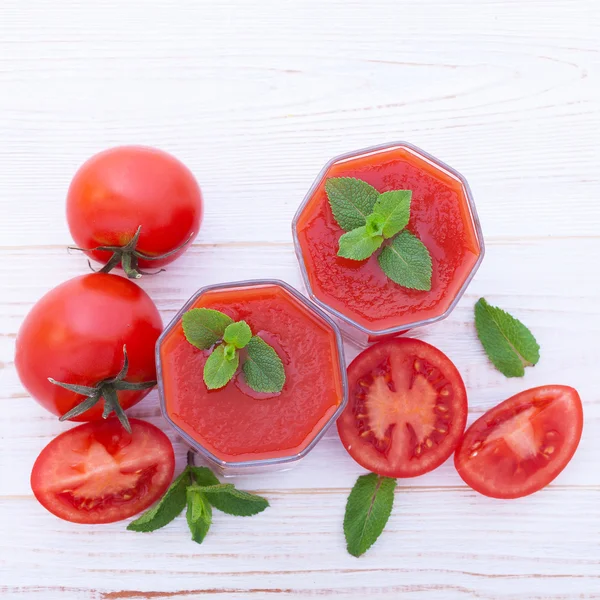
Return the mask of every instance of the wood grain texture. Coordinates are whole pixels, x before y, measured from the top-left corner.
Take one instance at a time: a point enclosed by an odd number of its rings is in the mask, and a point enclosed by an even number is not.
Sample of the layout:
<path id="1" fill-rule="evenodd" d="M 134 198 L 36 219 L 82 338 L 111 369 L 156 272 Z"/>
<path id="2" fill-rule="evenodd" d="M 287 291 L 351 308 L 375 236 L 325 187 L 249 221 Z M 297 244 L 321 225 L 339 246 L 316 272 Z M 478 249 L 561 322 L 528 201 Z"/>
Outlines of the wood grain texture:
<path id="1" fill-rule="evenodd" d="M 485 599 L 506 600 L 600 598 L 600 397 L 595 380 L 599 360 L 600 154 L 600 5 L 594 0 L 370 0 L 222 0 L 100 0 L 2 0 L 0 8 L 0 448 L 0 598 L 125 600 L 131 598 L 224 599 L 314 597 L 440 600 Z M 399 482 L 392 519 L 377 545 L 358 561 L 345 553 L 341 524 L 347 495 L 361 469 L 349 459 L 332 429 L 308 458 L 292 471 L 236 479 L 238 486 L 266 494 L 273 507 L 255 518 L 239 520 L 220 513 L 202 547 L 189 541 L 183 518 L 151 536 L 126 532 L 123 523 L 99 527 L 76 526 L 54 519 L 34 501 L 28 483 L 31 464 L 43 446 L 65 428 L 26 395 L 12 364 L 16 331 L 29 308 L 49 288 L 88 269 L 83 257 L 64 251 L 71 240 L 64 217 L 64 196 L 75 169 L 95 151 L 121 143 L 152 144 L 177 154 L 196 173 L 207 203 L 204 227 L 192 249 L 159 277 L 142 280 L 167 322 L 198 287 L 217 281 L 275 276 L 302 287 L 291 243 L 290 219 L 323 163 L 340 152 L 397 139 L 408 139 L 459 169 L 471 183 L 486 238 L 488 255 L 466 295 L 447 321 L 413 333 L 446 351 L 462 371 L 469 391 L 470 421 L 503 398 L 533 385 L 554 382 L 577 386 L 584 401 L 586 424 L 580 448 L 569 468 L 544 493 L 505 503 L 480 497 L 463 485 L 450 462 L 420 479 Z M 482 294 L 531 326 L 542 346 L 542 360 L 523 380 L 507 380 L 490 367 L 475 338 L 472 306 Z M 154 392 L 131 412 L 164 428 Z M 180 464 L 186 450 L 169 430 Z"/>

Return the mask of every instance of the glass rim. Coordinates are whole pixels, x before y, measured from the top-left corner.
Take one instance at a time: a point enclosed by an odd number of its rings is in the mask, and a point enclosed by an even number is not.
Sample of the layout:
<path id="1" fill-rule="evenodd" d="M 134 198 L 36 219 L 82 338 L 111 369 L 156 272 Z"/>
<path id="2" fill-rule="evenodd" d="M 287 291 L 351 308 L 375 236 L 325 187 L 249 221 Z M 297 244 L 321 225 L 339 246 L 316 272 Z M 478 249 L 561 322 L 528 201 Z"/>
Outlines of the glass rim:
<path id="1" fill-rule="evenodd" d="M 461 173 L 422 149 L 408 142 L 402 141 L 397 141 L 372 146 L 338 155 L 330 159 L 319 172 L 296 212 L 292 221 L 292 233 L 296 257 L 300 268 L 302 277 L 307 293 L 311 300 L 323 310 L 355 328 L 364 334 L 374 337 L 393 335 L 440 321 L 448 317 L 461 299 L 480 266 L 485 254 L 485 247 L 481 225 L 476 209 L 471 189 L 466 179 Z M 436 166 L 461 183 L 463 187 L 480 252 L 476 261 L 468 275 L 449 306 L 444 312 L 437 316 L 384 329 L 370 329 L 329 305 L 317 297 L 310 282 L 297 230 L 297 224 L 306 206 L 328 171 L 335 163 L 360 155 L 378 152 L 395 148 L 405 148 Z"/>
<path id="2" fill-rule="evenodd" d="M 157 376 L 157 384 L 161 414 L 178 435 L 182 437 L 195 451 L 208 461 L 218 466 L 224 470 L 281 465 L 294 462 L 306 456 L 315 446 L 331 426 L 339 417 L 348 404 L 348 384 L 344 348 L 342 335 L 338 325 L 326 312 L 314 304 L 291 285 L 279 279 L 251 279 L 247 280 L 212 284 L 199 288 L 168 323 L 157 340 L 155 347 L 155 356 Z M 167 412 L 163 378 L 162 360 L 160 354 L 160 346 L 175 325 L 186 311 L 190 309 L 200 296 L 209 291 L 271 285 L 283 288 L 312 312 L 318 315 L 332 330 L 335 335 L 338 363 L 341 376 L 342 394 L 341 401 L 336 410 L 308 444 L 301 451 L 289 456 L 241 461 L 226 461 L 219 458 L 203 446 L 171 419 Z"/>

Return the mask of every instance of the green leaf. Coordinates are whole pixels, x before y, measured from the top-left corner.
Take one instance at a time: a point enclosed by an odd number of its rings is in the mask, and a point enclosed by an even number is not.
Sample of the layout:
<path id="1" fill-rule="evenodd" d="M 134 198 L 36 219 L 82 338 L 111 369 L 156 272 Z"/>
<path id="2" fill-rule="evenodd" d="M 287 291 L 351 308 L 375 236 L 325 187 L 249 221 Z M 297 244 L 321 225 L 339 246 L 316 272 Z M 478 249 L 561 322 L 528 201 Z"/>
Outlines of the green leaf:
<path id="1" fill-rule="evenodd" d="M 173 520 L 182 512 L 186 505 L 186 489 L 189 483 L 189 471 L 187 467 L 174 481 L 159 502 L 137 519 L 133 521 L 128 525 L 127 529 L 132 531 L 141 532 L 150 532 L 158 529 L 166 525 Z"/>
<path id="2" fill-rule="evenodd" d="M 198 489 L 204 493 L 225 493 L 229 491 L 235 489 L 235 485 L 230 483 L 226 484 L 222 483 L 212 485 L 204 486 L 198 486 Z"/>
<path id="3" fill-rule="evenodd" d="M 229 489 L 226 483 L 223 487 L 217 486 L 201 488 L 212 506 L 221 511 L 234 516 L 251 516 L 259 513 L 265 510 L 269 505 L 268 501 L 263 497 L 235 489 L 232 485 Z"/>
<path id="4" fill-rule="evenodd" d="M 243 365 L 243 369 L 248 385 L 257 392 L 272 393 L 280 392 L 285 384 L 285 372 L 283 364 L 280 358 L 274 349 L 258 336 L 253 336 L 246 347 L 247 354 L 247 358 Z"/>
<path id="5" fill-rule="evenodd" d="M 208 358 L 205 364 L 203 375 L 205 383 L 208 389 L 218 389 L 224 387 L 231 379 L 235 373 L 239 365 L 239 355 L 236 351 L 233 358 L 229 358 L 226 354 L 225 344 L 221 344 L 215 348 Z"/>
<path id="6" fill-rule="evenodd" d="M 188 342 L 201 349 L 208 349 L 222 338 L 226 329 L 233 321 L 230 317 L 219 311 L 205 308 L 196 308 L 184 313 L 182 318 L 182 322 L 184 334 Z"/>
<path id="7" fill-rule="evenodd" d="M 432 262 L 429 252 L 422 242 L 412 234 L 405 230 L 400 233 L 390 244 L 384 247 L 378 258 L 379 264 L 383 271 L 392 281 L 406 288 L 427 291 L 431 290 Z"/>
<path id="8" fill-rule="evenodd" d="M 489 358 L 496 368 L 507 377 L 523 377 L 525 372 L 524 366 L 536 365 L 540 357 L 539 352 L 540 348 L 535 338 L 525 325 L 500 308 L 489 305 L 485 299 L 481 298 L 475 305 L 475 324 L 478 336 Z"/>
<path id="9" fill-rule="evenodd" d="M 214 474 L 208 467 L 204 467 L 190 466 L 189 468 L 193 475 L 195 481 L 199 486 L 204 487 L 220 485 L 218 478 Z"/>
<path id="10" fill-rule="evenodd" d="M 212 509 L 210 504 L 201 492 L 194 486 L 187 487 L 187 509 L 186 516 L 189 528 L 192 534 L 192 540 L 198 543 L 202 543 L 208 532 L 212 521 Z"/>
<path id="11" fill-rule="evenodd" d="M 345 258 L 359 261 L 364 260 L 372 255 L 381 245 L 384 239 L 382 236 L 372 236 L 367 233 L 366 226 L 362 226 L 342 235 L 339 241 L 339 245 L 338 256 Z"/>
<path id="12" fill-rule="evenodd" d="M 225 343 L 223 345 L 224 349 L 223 351 L 225 359 L 229 361 L 234 361 L 236 358 L 237 353 L 237 349 L 233 344 Z"/>
<path id="13" fill-rule="evenodd" d="M 385 223 L 385 217 L 375 213 L 373 213 L 367 217 L 366 222 L 366 232 L 369 236 L 374 237 L 378 237 L 383 235 L 383 230 Z"/>
<path id="14" fill-rule="evenodd" d="M 223 337 L 224 341 L 234 346 L 239 349 L 244 348 L 250 340 L 252 336 L 251 328 L 244 320 L 227 325 Z"/>
<path id="15" fill-rule="evenodd" d="M 365 225 L 367 216 L 373 212 L 373 208 L 379 196 L 378 191 L 366 182 L 359 179 L 344 177 L 339 178 L 329 178 L 325 184 L 325 190 L 335 219 L 342 229 L 349 231 Z"/>
<path id="16" fill-rule="evenodd" d="M 409 221 L 412 192 L 411 190 L 396 190 L 382 193 L 377 200 L 373 209 L 374 213 L 383 216 L 384 220 L 382 233 L 383 237 L 387 239 L 392 237 L 398 233 L 406 227 Z"/>
<path id="17" fill-rule="evenodd" d="M 375 542 L 383 531 L 391 513 L 393 505 L 396 480 L 388 477 L 383 477 L 372 473 L 358 478 L 348 498 L 343 525 L 348 551 L 351 555 L 358 557 L 365 553 Z"/>

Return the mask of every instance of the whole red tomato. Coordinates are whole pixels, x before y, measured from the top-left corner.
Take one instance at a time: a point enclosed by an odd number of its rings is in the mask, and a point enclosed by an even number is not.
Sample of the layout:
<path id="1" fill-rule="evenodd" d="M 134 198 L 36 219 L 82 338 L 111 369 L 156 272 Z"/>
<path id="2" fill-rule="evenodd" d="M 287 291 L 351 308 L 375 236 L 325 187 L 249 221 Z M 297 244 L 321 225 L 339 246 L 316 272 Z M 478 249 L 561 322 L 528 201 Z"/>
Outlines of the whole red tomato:
<path id="1" fill-rule="evenodd" d="M 76 277 L 54 288 L 38 301 L 25 319 L 17 335 L 15 362 L 18 374 L 24 386 L 39 403 L 54 414 L 63 416 L 83 402 L 82 408 L 90 407 L 81 414 L 66 417 L 78 421 L 90 421 L 97 420 L 113 411 L 126 423 L 123 410 L 139 402 L 155 384 L 156 375 L 154 354 L 156 341 L 162 330 L 162 322 L 156 306 L 145 292 L 131 281 L 116 275 L 98 273 Z"/>
<path id="2" fill-rule="evenodd" d="M 135 146 L 124 146 L 110 149 L 95 155 L 82 165 L 73 178 L 67 195 L 67 220 L 74 240 L 90 257 L 105 264 L 102 272 L 107 272 L 120 265 L 131 279 L 140 277 L 144 269 L 164 266 L 182 254 L 198 233 L 202 219 L 203 207 L 201 191 L 193 175 L 186 166 L 170 154 L 154 148 Z"/>

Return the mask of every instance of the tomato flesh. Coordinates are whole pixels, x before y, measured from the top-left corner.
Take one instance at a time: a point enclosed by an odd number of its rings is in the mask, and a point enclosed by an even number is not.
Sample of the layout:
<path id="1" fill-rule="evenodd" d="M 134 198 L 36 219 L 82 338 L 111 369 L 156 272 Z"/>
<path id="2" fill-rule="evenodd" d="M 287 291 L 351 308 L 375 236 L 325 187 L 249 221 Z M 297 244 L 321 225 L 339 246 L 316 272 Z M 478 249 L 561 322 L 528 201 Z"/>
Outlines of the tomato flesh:
<path id="1" fill-rule="evenodd" d="M 459 475 L 470 487 L 484 495 L 496 498 L 516 498 L 532 494 L 549 484 L 566 466 L 575 452 L 581 436 L 583 425 L 583 412 L 580 398 L 575 389 L 566 386 L 550 385 L 530 389 L 512 397 L 493 408 L 472 424 L 467 431 L 456 452 L 455 462 Z"/>
<path id="2" fill-rule="evenodd" d="M 453 452 L 464 430 L 467 412 L 467 395 L 461 376 L 449 358 L 433 346 L 416 339 L 403 338 L 378 343 L 361 353 L 348 367 L 349 403 L 337 423 L 341 440 L 350 455 L 363 467 L 381 475 L 393 477 L 413 477 L 429 472 L 444 462 Z"/>
<path id="3" fill-rule="evenodd" d="M 172 479 L 174 470 L 174 454 L 170 441 L 164 433 L 151 424 L 135 419 L 130 419 L 132 434 L 127 433 L 115 417 L 106 421 L 89 423 L 74 428 L 58 436 L 44 448 L 35 463 L 31 475 L 31 485 L 35 496 L 44 507 L 59 518 L 76 523 L 109 523 L 130 517 L 147 508 L 164 494 Z"/>

